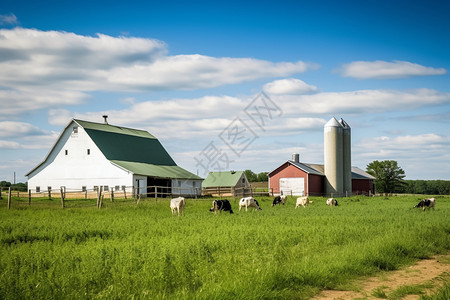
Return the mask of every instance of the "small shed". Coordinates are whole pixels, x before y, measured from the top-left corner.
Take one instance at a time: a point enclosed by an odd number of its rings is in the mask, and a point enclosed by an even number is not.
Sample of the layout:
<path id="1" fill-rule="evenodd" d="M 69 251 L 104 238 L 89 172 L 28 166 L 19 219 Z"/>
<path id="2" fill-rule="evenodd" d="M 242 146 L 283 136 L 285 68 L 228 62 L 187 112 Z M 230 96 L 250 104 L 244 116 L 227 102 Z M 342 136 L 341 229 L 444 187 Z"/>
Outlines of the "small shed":
<path id="1" fill-rule="evenodd" d="M 230 196 L 250 194 L 251 192 L 251 187 L 249 182 L 245 175 L 245 171 L 226 171 L 222 172 L 210 172 L 207 177 L 202 184 L 202 190 L 204 195 L 223 196 Z"/>

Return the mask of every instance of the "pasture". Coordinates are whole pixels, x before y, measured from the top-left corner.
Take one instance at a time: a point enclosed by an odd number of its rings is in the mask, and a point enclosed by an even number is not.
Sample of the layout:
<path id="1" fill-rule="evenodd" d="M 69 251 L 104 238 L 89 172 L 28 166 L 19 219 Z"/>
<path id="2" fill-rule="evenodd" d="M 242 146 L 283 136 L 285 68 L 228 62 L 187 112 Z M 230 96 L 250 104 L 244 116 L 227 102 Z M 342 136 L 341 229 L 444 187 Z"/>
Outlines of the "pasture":
<path id="1" fill-rule="evenodd" d="M 412 207 L 417 204 L 419 196 L 380 197 L 338 198 L 339 207 L 326 206 L 324 197 L 311 197 L 313 204 L 295 209 L 295 199 L 290 196 L 285 206 L 279 205 L 272 207 L 272 197 L 256 197 L 262 207 L 262 211 L 238 211 L 238 200 L 230 199 L 234 214 L 226 212 L 215 214 L 210 212 L 212 199 L 187 199 L 184 216 L 172 216 L 169 199 L 143 200 L 137 205 L 105 202 L 105 208 L 87 207 L 62 208 L 55 203 L 13 206 L 10 211 L 6 209 L 6 199 L 0 200 L 0 299 L 89 299 L 93 298 L 206 299 L 308 299 L 323 289 L 347 288 L 353 279 L 387 270 L 392 270 L 438 253 L 446 253 L 450 248 L 450 197 L 436 197 L 436 210 L 423 211 Z"/>

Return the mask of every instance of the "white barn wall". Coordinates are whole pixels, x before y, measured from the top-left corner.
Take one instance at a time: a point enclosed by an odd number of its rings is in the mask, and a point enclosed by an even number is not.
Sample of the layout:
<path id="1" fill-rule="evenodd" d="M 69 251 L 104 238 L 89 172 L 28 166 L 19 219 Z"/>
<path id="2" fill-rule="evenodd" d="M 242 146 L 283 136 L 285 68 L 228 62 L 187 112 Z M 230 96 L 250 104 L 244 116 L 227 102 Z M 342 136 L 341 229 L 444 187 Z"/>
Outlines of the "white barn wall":
<path id="1" fill-rule="evenodd" d="M 40 187 L 41 191 L 46 191 L 48 186 L 54 189 L 58 189 L 62 186 L 66 186 L 66 190 L 80 190 L 84 185 L 89 190 L 96 186 L 108 186 L 112 188 L 116 186 L 132 186 L 134 182 L 133 178 L 133 174 L 112 164 L 103 154 L 91 139 L 82 127 L 78 126 L 75 122 L 71 122 L 62 134 L 45 162 L 28 175 L 28 186 L 33 192 L 36 191 L 36 187 Z M 78 127 L 78 133 L 72 133 L 74 125 Z M 86 153 L 89 148 L 90 154 Z M 66 149 L 69 152 L 65 154 Z"/>
<path id="2" fill-rule="evenodd" d="M 202 180 L 191 180 L 173 179 L 171 184 L 172 190 L 173 195 L 194 196 L 196 195 L 199 196 L 201 195 L 201 191 L 202 187 L 201 186 Z"/>

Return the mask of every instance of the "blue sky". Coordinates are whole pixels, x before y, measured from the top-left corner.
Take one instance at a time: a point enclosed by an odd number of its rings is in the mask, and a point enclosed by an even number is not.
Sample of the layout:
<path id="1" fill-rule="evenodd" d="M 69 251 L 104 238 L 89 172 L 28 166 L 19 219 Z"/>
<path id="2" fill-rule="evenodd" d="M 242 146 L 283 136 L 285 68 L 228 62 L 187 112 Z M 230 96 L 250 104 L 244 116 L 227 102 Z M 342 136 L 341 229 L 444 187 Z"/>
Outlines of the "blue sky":
<path id="1" fill-rule="evenodd" d="M 0 180 L 12 181 L 15 171 L 17 183 L 26 181 L 25 174 L 44 159 L 62 130 L 73 117 L 101 123 L 103 113 L 108 115 L 110 124 L 143 129 L 157 136 L 179 165 L 203 177 L 209 171 L 250 169 L 256 172 L 272 171 L 297 152 L 303 162 L 323 163 L 323 126 L 331 117 L 342 118 L 352 127 L 352 164 L 363 169 L 374 160 L 396 160 L 405 171 L 407 179 L 450 179 L 450 53 L 450 1 L 230 1 L 224 2 L 200 1 L 35 1 L 5 0 L 0 7 L 0 170 Z M 254 114 L 260 106 L 259 116 Z"/>

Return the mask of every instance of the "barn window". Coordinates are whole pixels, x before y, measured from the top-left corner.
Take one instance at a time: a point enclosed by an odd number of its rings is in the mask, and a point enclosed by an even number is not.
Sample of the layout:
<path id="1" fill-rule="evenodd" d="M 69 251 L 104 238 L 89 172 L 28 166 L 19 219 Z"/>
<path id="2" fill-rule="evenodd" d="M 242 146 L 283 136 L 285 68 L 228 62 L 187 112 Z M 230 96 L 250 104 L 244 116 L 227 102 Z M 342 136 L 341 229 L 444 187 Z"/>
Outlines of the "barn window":
<path id="1" fill-rule="evenodd" d="M 86 192 L 87 189 L 86 186 L 82 186 L 82 192 Z"/>
<path id="2" fill-rule="evenodd" d="M 65 150 L 65 155 L 68 155 L 68 150 Z"/>
<path id="3" fill-rule="evenodd" d="M 52 189 L 51 186 L 48 186 L 47 189 L 49 191 L 53 190 Z"/>
<path id="4" fill-rule="evenodd" d="M 94 187 L 94 191 L 98 191 L 98 186 L 94 186 L 93 189 Z"/>
<path id="5" fill-rule="evenodd" d="M 243 183 L 245 183 L 245 179 L 243 177 L 242 182 Z"/>
<path id="6" fill-rule="evenodd" d="M 78 132 L 78 127 L 76 126 L 73 127 L 73 132 L 71 133 L 77 134 Z"/>
<path id="7" fill-rule="evenodd" d="M 104 186 L 103 189 L 105 191 L 109 191 L 109 186 Z"/>
<path id="8" fill-rule="evenodd" d="M 40 191 L 40 186 L 36 186 L 36 192 L 39 193 Z"/>
<path id="9" fill-rule="evenodd" d="M 123 192 L 124 190 L 125 192 L 126 187 L 124 184 L 122 187 Z"/>
<path id="10" fill-rule="evenodd" d="M 87 149 L 87 155 L 90 155 L 90 149 Z"/>
<path id="11" fill-rule="evenodd" d="M 120 190 L 120 186 L 118 185 L 116 185 L 114 189 L 115 191 L 119 191 Z"/>

